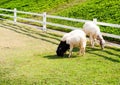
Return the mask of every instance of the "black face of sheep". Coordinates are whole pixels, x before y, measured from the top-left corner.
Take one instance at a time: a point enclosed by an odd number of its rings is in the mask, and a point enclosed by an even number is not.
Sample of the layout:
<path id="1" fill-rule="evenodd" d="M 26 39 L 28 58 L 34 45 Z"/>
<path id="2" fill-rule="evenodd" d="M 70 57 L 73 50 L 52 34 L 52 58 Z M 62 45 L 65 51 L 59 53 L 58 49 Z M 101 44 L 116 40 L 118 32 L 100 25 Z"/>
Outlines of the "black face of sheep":
<path id="1" fill-rule="evenodd" d="M 70 45 L 65 42 L 67 41 L 61 41 L 58 47 L 56 52 L 58 56 L 63 56 L 66 51 L 70 48 Z"/>

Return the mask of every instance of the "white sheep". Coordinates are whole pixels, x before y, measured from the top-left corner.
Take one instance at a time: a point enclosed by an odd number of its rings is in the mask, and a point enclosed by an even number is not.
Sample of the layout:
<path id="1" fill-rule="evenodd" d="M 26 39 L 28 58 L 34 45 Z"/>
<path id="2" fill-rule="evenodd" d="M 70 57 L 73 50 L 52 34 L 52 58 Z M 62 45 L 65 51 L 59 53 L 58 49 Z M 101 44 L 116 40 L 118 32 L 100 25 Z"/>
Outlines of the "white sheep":
<path id="1" fill-rule="evenodd" d="M 105 41 L 102 36 L 101 31 L 100 33 L 100 29 L 94 22 L 90 21 L 92 22 L 86 22 L 83 26 L 83 30 L 86 34 L 87 35 L 89 36 L 90 42 L 93 49 L 95 42 L 96 39 L 99 40 L 100 45 L 102 49 L 104 49 Z"/>
<path id="2" fill-rule="evenodd" d="M 79 50 L 79 54 L 83 54 L 84 55 L 85 54 L 86 40 L 86 33 L 85 35 L 84 31 L 80 30 L 74 30 L 69 33 L 66 33 L 62 38 L 57 50 L 57 55 L 59 56 L 63 56 L 66 51 L 70 48 L 69 52 L 69 56 L 68 56 L 69 58 L 72 54 L 72 51 L 74 47 L 79 47 L 80 51 Z"/>

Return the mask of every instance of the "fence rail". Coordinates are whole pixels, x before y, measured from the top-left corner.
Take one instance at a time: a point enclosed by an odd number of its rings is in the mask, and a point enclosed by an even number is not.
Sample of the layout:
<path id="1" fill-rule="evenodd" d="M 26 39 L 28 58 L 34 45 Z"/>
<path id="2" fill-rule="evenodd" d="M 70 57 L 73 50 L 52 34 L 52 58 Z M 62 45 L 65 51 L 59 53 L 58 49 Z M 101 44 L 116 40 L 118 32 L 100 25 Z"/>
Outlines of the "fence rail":
<path id="1" fill-rule="evenodd" d="M 118 24 L 114 24 L 101 22 L 97 22 L 98 25 L 107 26 L 113 27 L 120 28 L 120 25 Z"/>
<path id="2" fill-rule="evenodd" d="M 27 14 L 31 15 L 42 16 L 44 15 L 42 14 L 34 13 L 21 11 L 17 11 L 17 13 Z"/>
<path id="3" fill-rule="evenodd" d="M 0 14 L 0 16 L 4 16 L 12 18 L 13 18 L 15 17 L 7 14 Z"/>
<path id="4" fill-rule="evenodd" d="M 13 16 L 6 14 L 0 14 L 0 16 L 4 16 L 9 17 L 14 19 L 14 23 L 16 23 L 18 18 L 19 19 L 20 19 L 28 21 L 35 22 L 39 23 L 43 25 L 43 30 L 46 31 L 47 29 L 46 30 L 46 25 L 50 25 L 59 27 L 66 28 L 74 30 L 75 29 L 79 29 L 77 27 L 69 26 L 60 24 L 56 23 L 58 24 L 55 23 L 47 22 L 47 18 L 51 18 L 64 20 L 78 22 L 84 23 L 90 21 L 91 21 L 93 20 L 86 20 L 71 18 L 58 16 L 48 15 L 47 16 L 46 12 L 45 12 L 41 14 L 28 12 L 20 11 L 18 11 L 15 7 L 14 10 L 0 8 L 1 11 L 4 11 L 13 12 Z M 38 20 L 35 20 L 26 18 L 22 18 L 17 16 L 17 13 L 27 14 L 32 15 L 43 17 L 43 20 L 42 21 Z M 95 23 L 99 25 L 106 26 L 114 27 L 119 28 L 120 28 L 120 25 L 118 24 L 114 24 L 102 22 L 98 22 L 97 19 L 93 19 L 94 24 Z M 116 35 L 114 35 L 114 38 L 119 38 L 120 40 L 120 36 Z M 106 35 L 105 33 L 105 36 L 111 37 L 111 33 L 110 35 L 108 34 Z M 104 33 L 103 34 L 104 36 Z"/>
<path id="5" fill-rule="evenodd" d="M 65 20 L 78 22 L 85 22 L 90 21 L 92 20 L 87 20 L 77 19 L 64 17 L 58 16 L 47 15 L 47 18 L 52 18 Z"/>
<path id="6" fill-rule="evenodd" d="M 92 20 L 88 20 L 77 19 L 64 17 L 58 16 L 47 15 L 48 18 L 52 18 L 65 20 L 78 22 L 83 22 L 84 23 Z M 104 26 L 108 26 L 113 27 L 120 28 L 120 25 L 118 24 L 113 24 L 109 23 L 99 22 L 95 19 L 93 19 L 93 20 L 96 24 Z"/>

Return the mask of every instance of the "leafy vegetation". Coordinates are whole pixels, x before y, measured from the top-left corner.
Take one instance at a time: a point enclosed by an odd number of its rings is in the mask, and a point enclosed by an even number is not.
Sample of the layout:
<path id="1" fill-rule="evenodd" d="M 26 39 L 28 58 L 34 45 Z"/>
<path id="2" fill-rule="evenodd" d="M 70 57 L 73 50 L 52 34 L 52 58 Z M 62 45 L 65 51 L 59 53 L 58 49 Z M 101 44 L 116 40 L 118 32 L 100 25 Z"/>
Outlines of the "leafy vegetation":
<path id="1" fill-rule="evenodd" d="M 1 0 L 0 3 L 1 4 L 0 7 L 5 8 L 11 9 L 16 8 L 19 10 L 26 11 L 34 12 L 38 13 L 47 12 L 47 14 L 57 15 L 62 16 L 73 18 L 83 19 L 88 20 L 92 20 L 93 18 L 97 18 L 98 21 L 110 23 L 119 24 L 120 22 L 120 0 L 101 0 L 21 0 Z M 82 29 L 83 23 L 79 23 L 67 21 L 60 20 L 56 19 L 52 19 L 48 18 L 47 21 L 50 22 L 62 24 L 77 27 Z M 107 27 L 100 26 L 102 32 L 109 33 L 113 34 L 120 35 L 120 30 L 119 28 Z M 20 16 L 30 18 L 28 17 L 33 18 L 38 20 L 42 19 L 41 17 L 25 15 L 17 14 Z M 67 29 L 60 28 L 58 27 L 48 26 L 48 28 L 50 28 L 65 31 L 70 31 Z M 105 38 L 111 40 L 113 40 L 110 38 Z M 31 23 L 29 22 L 24 22 L 27 23 Z M 39 24 L 33 23 L 37 25 Z"/>
<path id="2" fill-rule="evenodd" d="M 82 56 L 77 55 L 78 49 L 76 48 L 74 49 L 73 54 L 71 58 L 68 58 L 68 53 L 63 57 L 58 57 L 55 52 L 62 35 L 61 33 L 47 31 L 49 32 L 45 33 L 37 29 L 23 25 L 17 25 L 5 22 L 0 22 L 0 74 L 0 84 L 3 85 L 62 85 L 76 85 L 80 84 L 87 85 L 119 85 L 120 83 L 120 53 L 119 55 L 120 48 L 110 47 L 106 47 L 103 51 L 99 48 L 101 47 L 96 47 L 93 49 L 89 47 L 89 44 L 86 49 L 86 55 Z"/>
<path id="3" fill-rule="evenodd" d="M 119 16 L 120 12 L 120 0 L 114 1 L 116 0 L 102 0 L 104 1 L 100 0 L 87 0 L 86 2 L 81 4 L 81 3 L 73 7 L 71 7 L 62 11 L 61 11 L 58 13 L 57 14 L 61 16 L 63 16 L 77 18 L 89 20 L 93 20 L 91 19 L 96 18 L 98 19 L 98 21 L 111 23 L 118 24 L 120 23 L 120 14 Z M 105 27 L 101 30 L 104 32 L 112 33 L 115 34 L 120 35 L 120 29 L 108 27 Z"/>
<path id="4" fill-rule="evenodd" d="M 37 12 L 40 13 L 38 12 L 50 11 L 57 7 L 61 5 L 63 5 L 72 1 L 73 0 L 1 0 L 0 2 L 1 6 L 0 7 L 5 8 L 12 9 L 17 8 L 18 10 L 27 11 L 33 12 Z"/>

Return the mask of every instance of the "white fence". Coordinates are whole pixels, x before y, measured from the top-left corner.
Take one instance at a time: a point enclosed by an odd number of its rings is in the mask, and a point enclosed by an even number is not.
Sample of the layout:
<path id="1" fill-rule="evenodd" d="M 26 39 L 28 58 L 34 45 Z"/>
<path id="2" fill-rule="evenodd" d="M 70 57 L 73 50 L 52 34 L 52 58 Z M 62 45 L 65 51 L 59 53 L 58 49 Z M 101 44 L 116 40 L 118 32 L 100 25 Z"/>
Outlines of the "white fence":
<path id="1" fill-rule="evenodd" d="M 20 19 L 28 21 L 33 22 L 41 23 L 43 26 L 43 30 L 46 31 L 47 29 L 46 30 L 46 25 L 50 25 L 64 28 L 73 29 L 71 30 L 76 29 L 77 29 L 79 28 L 65 25 L 59 24 L 49 22 L 45 21 L 48 19 L 46 18 L 52 18 L 64 20 L 77 22 L 81 22 L 84 23 L 88 21 L 92 21 L 91 20 L 87 20 L 77 19 L 64 17 L 58 16 L 47 15 L 46 12 L 45 12 L 41 14 L 28 12 L 20 11 L 18 11 L 15 7 L 14 10 L 0 8 L 1 11 L 6 11 L 13 12 L 14 15 L 13 16 L 6 14 L 0 14 L 0 16 L 4 16 L 13 18 L 15 24 L 17 21 L 17 19 Z M 27 14 L 32 15 L 39 16 L 43 17 L 43 20 L 42 21 L 38 20 L 36 20 L 25 18 L 19 17 L 18 18 L 17 13 Z M 118 24 L 114 24 L 101 22 L 97 22 L 97 19 L 93 19 L 93 22 L 99 25 L 106 26 L 114 27 L 119 28 L 120 28 L 120 25 Z M 119 38 L 120 40 L 120 36 L 114 35 L 113 38 Z M 104 36 L 105 36 L 111 37 L 111 33 L 109 36 L 109 34 L 105 34 L 104 32 Z"/>

